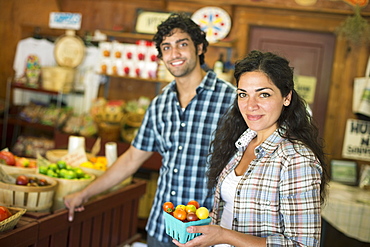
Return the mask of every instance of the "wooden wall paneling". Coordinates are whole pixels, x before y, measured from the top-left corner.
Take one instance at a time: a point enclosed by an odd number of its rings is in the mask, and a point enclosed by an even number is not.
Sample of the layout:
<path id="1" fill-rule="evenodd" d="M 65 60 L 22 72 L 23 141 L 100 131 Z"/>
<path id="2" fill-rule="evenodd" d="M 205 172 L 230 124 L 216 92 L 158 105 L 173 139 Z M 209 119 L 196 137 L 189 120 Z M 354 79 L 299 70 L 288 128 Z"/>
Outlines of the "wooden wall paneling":
<path id="1" fill-rule="evenodd" d="M 328 102 L 328 109 L 326 117 L 325 137 L 326 143 L 326 150 L 332 159 L 342 159 L 342 148 L 346 125 L 347 118 L 358 118 L 353 114 L 352 109 L 353 81 L 355 77 L 362 77 L 365 73 L 366 66 L 369 53 L 369 47 L 364 45 L 355 47 L 350 46 L 347 41 L 339 37 L 337 41 L 332 73 L 332 79 Z"/>
<path id="2" fill-rule="evenodd" d="M 73 11 L 81 13 L 83 17 L 82 24 L 82 29 L 87 30 L 103 29 L 110 30 L 116 30 L 128 32 L 133 32 L 136 22 L 136 11 L 140 9 L 162 11 L 165 9 L 166 3 L 164 0 L 153 0 L 127 1 L 92 1 L 76 0 L 78 1 L 70 0 L 63 0 L 61 6 L 63 11 Z"/>
<path id="3" fill-rule="evenodd" d="M 287 10 L 285 9 L 295 10 L 299 10 L 319 12 L 326 13 L 352 13 L 352 6 L 340 0 L 318 0 L 314 5 L 308 6 L 303 6 L 297 3 L 293 0 L 270 0 L 266 1 L 246 0 L 228 0 L 227 3 L 228 5 L 243 6 L 252 7 L 271 8 L 280 9 Z M 201 2 L 202 4 L 212 6 L 225 4 L 225 0 L 204 0 L 200 1 L 196 0 L 181 0 L 189 3 L 196 3 Z M 366 6 L 364 9 L 369 16 L 370 6 Z M 176 0 L 169 0 L 174 1 Z"/>

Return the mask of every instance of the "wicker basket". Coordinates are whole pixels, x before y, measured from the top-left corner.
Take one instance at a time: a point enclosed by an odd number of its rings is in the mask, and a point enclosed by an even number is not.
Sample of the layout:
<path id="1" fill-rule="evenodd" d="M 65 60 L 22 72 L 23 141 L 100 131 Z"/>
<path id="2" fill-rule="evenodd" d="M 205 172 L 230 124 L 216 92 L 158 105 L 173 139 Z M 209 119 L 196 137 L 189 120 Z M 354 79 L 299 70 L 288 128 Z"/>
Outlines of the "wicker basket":
<path id="1" fill-rule="evenodd" d="M 90 184 L 96 177 L 95 175 L 88 173 L 91 177 L 92 178 L 86 179 L 68 179 L 56 178 L 54 179 L 58 182 L 58 186 L 55 194 L 53 206 L 53 211 L 64 207 L 64 199 L 63 201 L 64 196 L 80 191 Z"/>
<path id="2" fill-rule="evenodd" d="M 68 154 L 68 150 L 66 149 L 54 149 L 52 150 L 48 150 L 45 155 L 48 161 L 52 162 L 50 163 L 55 163 L 61 159 L 64 156 Z M 88 153 L 86 153 L 87 159 L 90 159 L 92 156 L 92 154 Z"/>
<path id="3" fill-rule="evenodd" d="M 37 168 L 29 168 L 23 167 L 11 166 L 3 164 L 0 163 L 0 167 L 8 174 L 33 174 L 37 173 Z"/>
<path id="4" fill-rule="evenodd" d="M 24 208 L 30 211 L 45 211 L 49 210 L 52 206 L 53 202 L 53 198 L 58 184 L 56 180 L 50 177 L 39 174 L 32 174 L 32 176 L 40 179 L 44 179 L 51 185 L 34 187 L 11 184 L 0 182 L 0 203 L 6 206 L 11 207 L 17 207 Z M 15 178 L 21 174 L 8 174 Z"/>
<path id="5" fill-rule="evenodd" d="M 102 122 L 103 123 L 99 123 L 98 128 L 99 136 L 103 139 L 107 141 L 119 141 L 120 137 L 120 128 L 121 128 L 119 124 L 114 124 Z"/>
<path id="6" fill-rule="evenodd" d="M 47 90 L 61 92 L 66 93 L 70 92 L 73 86 L 73 82 L 75 73 L 75 69 L 66 67 L 43 67 L 42 70 L 42 87 Z"/>
<path id="7" fill-rule="evenodd" d="M 13 214 L 10 217 L 0 222 L 0 232 L 2 232 L 13 229 L 17 224 L 22 215 L 27 211 L 26 209 L 22 208 L 8 207 L 9 211 Z"/>

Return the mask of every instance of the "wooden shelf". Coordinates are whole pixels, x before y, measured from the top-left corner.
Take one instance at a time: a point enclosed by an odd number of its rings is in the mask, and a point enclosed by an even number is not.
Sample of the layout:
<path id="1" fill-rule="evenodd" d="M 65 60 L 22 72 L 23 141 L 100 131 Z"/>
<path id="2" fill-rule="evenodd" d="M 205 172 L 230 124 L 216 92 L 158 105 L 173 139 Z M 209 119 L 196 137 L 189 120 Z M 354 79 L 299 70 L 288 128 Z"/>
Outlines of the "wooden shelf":
<path id="1" fill-rule="evenodd" d="M 122 32 L 103 30 L 105 31 L 100 31 L 110 37 L 120 38 L 122 39 L 141 40 L 139 39 L 146 40 L 152 40 L 154 35 L 150 34 L 130 33 L 126 32 Z M 231 48 L 234 46 L 235 40 L 229 40 L 225 39 L 215 43 L 211 43 L 208 45 L 218 47 Z"/>
<path id="2" fill-rule="evenodd" d="M 100 75 L 106 76 L 109 77 L 120 78 L 129 80 L 133 80 L 146 82 L 153 83 L 160 83 L 164 84 L 168 83 L 168 81 L 158 80 L 160 79 L 154 78 L 146 78 L 134 77 L 124 76 L 114 75 L 104 74 L 100 73 Z"/>
<path id="3" fill-rule="evenodd" d="M 25 126 L 32 128 L 46 131 L 51 132 L 53 132 L 54 131 L 56 127 L 48 125 L 46 125 L 39 123 L 34 123 L 23 120 L 18 117 L 9 117 L 8 122 L 8 124 L 14 125 Z"/>

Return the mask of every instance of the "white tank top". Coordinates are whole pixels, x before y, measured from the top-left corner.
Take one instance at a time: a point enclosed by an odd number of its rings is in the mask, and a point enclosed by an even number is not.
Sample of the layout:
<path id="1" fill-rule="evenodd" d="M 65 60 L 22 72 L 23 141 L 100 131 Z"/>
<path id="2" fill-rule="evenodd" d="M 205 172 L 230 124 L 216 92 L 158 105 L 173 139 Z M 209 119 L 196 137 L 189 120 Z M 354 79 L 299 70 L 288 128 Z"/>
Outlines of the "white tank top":
<path id="1" fill-rule="evenodd" d="M 226 177 L 221 186 L 221 197 L 224 202 L 225 200 L 225 203 L 221 219 L 220 226 L 227 229 L 232 229 L 233 213 L 234 201 L 236 190 L 237 185 L 239 182 L 242 176 L 236 176 L 235 171 L 231 171 Z M 220 247 L 228 247 L 231 245 L 223 244 L 215 245 L 215 246 Z"/>

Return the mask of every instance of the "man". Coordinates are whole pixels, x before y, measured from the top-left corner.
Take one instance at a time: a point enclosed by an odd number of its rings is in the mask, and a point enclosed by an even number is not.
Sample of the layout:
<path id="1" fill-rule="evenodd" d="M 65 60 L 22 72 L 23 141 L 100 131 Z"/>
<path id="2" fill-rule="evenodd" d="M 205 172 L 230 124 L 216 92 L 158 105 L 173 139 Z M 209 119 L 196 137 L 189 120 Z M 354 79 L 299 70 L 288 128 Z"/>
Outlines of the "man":
<path id="1" fill-rule="evenodd" d="M 69 219 L 73 221 L 73 213 L 84 210 L 83 205 L 91 196 L 100 193 L 113 186 L 135 173 L 143 163 L 155 152 L 159 152 L 162 156 L 162 164 L 158 181 L 156 194 L 146 228 L 148 235 L 148 246 L 174 246 L 165 232 L 162 204 L 167 201 L 172 201 L 174 205 L 185 204 L 191 200 L 196 200 L 203 206 L 211 208 L 213 202 L 206 184 L 207 157 L 212 136 L 220 117 L 228 110 L 236 96 L 234 86 L 217 78 L 215 73 L 210 70 L 207 74 L 201 67 L 208 44 L 203 31 L 188 16 L 181 14 L 172 14 L 168 19 L 158 26 L 158 31 L 154 38 L 158 52 L 158 58 L 162 60 L 175 79 L 162 90 L 164 91 L 152 101 L 145 115 L 144 119 L 136 137 L 127 151 L 119 157 L 115 163 L 104 174 L 82 191 L 65 197 L 65 204 L 69 209 Z"/>

